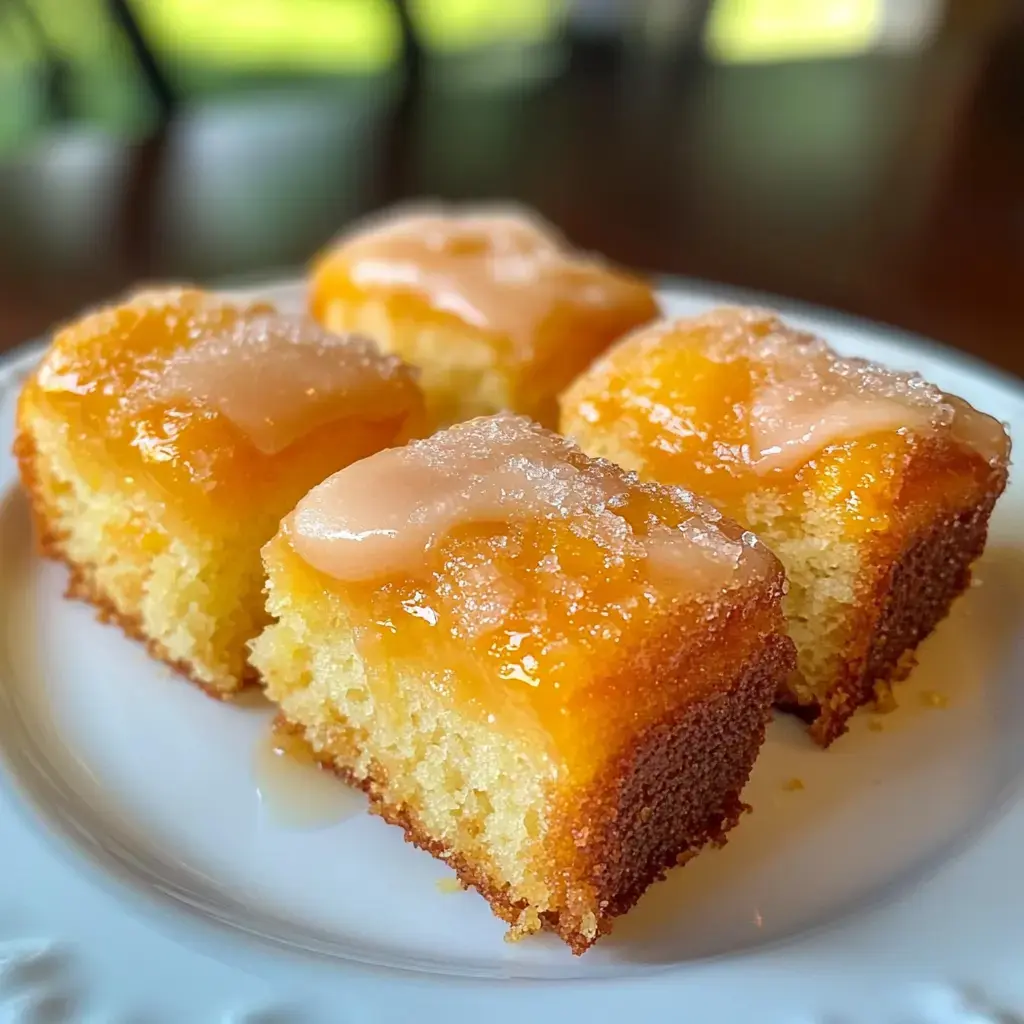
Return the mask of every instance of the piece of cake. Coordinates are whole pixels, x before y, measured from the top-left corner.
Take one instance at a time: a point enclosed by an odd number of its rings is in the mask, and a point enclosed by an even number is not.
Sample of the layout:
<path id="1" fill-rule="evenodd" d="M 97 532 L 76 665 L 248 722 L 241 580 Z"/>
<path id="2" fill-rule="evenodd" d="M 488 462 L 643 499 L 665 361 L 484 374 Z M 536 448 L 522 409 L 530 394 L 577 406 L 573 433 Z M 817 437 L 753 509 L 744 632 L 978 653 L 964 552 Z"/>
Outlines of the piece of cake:
<path id="1" fill-rule="evenodd" d="M 313 484 L 348 463 L 405 439 L 422 424 L 423 404 L 411 370 L 362 339 L 329 334 L 310 320 L 278 315 L 266 304 L 235 305 L 196 290 L 148 291 L 120 305 L 96 311 L 59 331 L 37 371 L 27 380 L 20 398 L 15 449 L 44 552 L 69 563 L 72 593 L 96 603 L 103 613 L 213 695 L 229 696 L 250 676 L 247 643 L 266 623 L 260 548 L 276 532 L 280 519 Z"/>
<path id="2" fill-rule="evenodd" d="M 519 211 L 483 209 L 398 211 L 346 236 L 319 258 L 313 270 L 310 293 L 313 315 L 330 329 L 363 331 L 388 350 L 419 367 L 432 424 L 438 426 L 509 409 L 532 417 L 548 427 L 557 425 L 557 394 L 616 338 L 658 315 L 656 300 L 648 283 L 569 247 L 551 227 Z"/>
<path id="3" fill-rule="evenodd" d="M 333 476 L 305 497 L 264 552 L 272 624 L 255 643 L 253 658 L 285 722 L 302 734 L 319 759 L 368 792 L 378 813 L 404 828 L 408 839 L 451 864 L 464 884 L 476 887 L 518 935 L 547 926 L 582 953 L 670 866 L 724 836 L 741 813 L 740 793 L 763 739 L 774 692 L 794 664 L 781 607 L 784 578 L 777 559 L 752 536 L 682 489 L 643 484 L 610 463 L 589 459 L 570 443 L 519 416 L 478 418 L 407 446 L 375 455 Z"/>
<path id="4" fill-rule="evenodd" d="M 854 709 L 872 699 L 875 686 L 905 673 L 914 648 L 934 627 L 969 581 L 970 566 L 984 548 L 990 513 L 1007 480 L 1009 441 L 1002 424 L 912 374 L 896 372 L 862 360 L 840 358 L 823 341 L 788 327 L 771 312 L 723 308 L 700 318 L 659 324 L 625 339 L 569 388 L 562 402 L 562 429 L 592 455 L 609 458 L 649 479 L 699 489 L 711 502 L 758 534 L 783 562 L 790 584 L 786 605 L 790 631 L 798 650 L 798 670 L 780 693 L 780 700 L 812 722 L 813 736 L 825 746 L 843 732 Z"/>

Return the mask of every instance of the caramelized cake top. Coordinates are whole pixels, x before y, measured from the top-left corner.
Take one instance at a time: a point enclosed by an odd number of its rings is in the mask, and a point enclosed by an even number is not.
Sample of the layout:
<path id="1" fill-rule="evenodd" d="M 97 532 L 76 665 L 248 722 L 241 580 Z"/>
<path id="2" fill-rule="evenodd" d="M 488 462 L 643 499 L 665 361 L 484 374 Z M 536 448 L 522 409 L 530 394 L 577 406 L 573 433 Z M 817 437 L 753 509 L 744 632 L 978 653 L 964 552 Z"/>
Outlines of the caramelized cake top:
<path id="1" fill-rule="evenodd" d="M 948 440 L 974 451 L 990 466 L 1005 464 L 1010 444 L 1002 424 L 913 374 L 894 371 L 862 359 L 840 357 L 822 340 L 789 327 L 767 310 L 725 308 L 697 318 L 661 323 L 624 339 L 567 391 L 562 408 L 587 424 L 627 431 L 629 447 L 643 458 L 644 472 L 662 480 L 688 482 L 700 479 L 704 494 L 737 515 L 745 495 L 762 487 L 798 492 L 814 476 L 828 476 L 836 491 L 847 495 L 852 513 L 870 515 L 869 507 L 856 508 L 861 496 L 878 483 L 895 479 L 911 449 L 930 440 Z"/>
<path id="2" fill-rule="evenodd" d="M 314 271 L 313 312 L 321 320 L 332 301 L 384 300 L 390 314 L 425 320 L 453 318 L 492 337 L 508 360 L 526 364 L 566 340 L 565 333 L 583 317 L 607 322 L 609 338 L 658 314 L 650 287 L 638 278 L 611 267 L 595 257 L 573 251 L 550 226 L 520 211 L 481 208 L 457 213 L 444 210 L 394 213 L 343 239 L 320 259 Z"/>
<path id="3" fill-rule="evenodd" d="M 524 702 L 553 736 L 572 726 L 562 720 L 574 703 L 585 701 L 588 681 L 642 650 L 683 649 L 688 628 L 699 634 L 715 629 L 716 610 L 781 587 L 781 571 L 774 556 L 753 537 L 683 489 L 643 483 L 612 464 L 587 458 L 573 444 L 525 419 L 507 414 L 473 420 L 402 448 L 381 452 L 334 475 L 302 499 L 283 527 L 294 551 L 342 596 L 369 665 L 422 656 L 428 670 L 441 670 L 433 685 L 458 689 L 491 709 Z M 633 665 L 631 685 L 656 685 Z"/>
<path id="4" fill-rule="evenodd" d="M 256 494 L 269 468 L 292 458 L 333 425 L 351 442 L 355 459 L 392 441 L 403 423 L 420 409 L 422 400 L 411 371 L 395 358 L 382 355 L 366 339 L 328 334 L 311 321 L 281 315 L 264 303 L 236 304 L 197 290 L 146 291 L 120 305 L 95 312 L 58 333 L 36 376 L 35 387 L 46 402 L 65 409 L 85 438 L 91 438 L 127 470 L 136 468 L 170 489 L 198 483 L 204 492 L 226 489 Z M 336 450 L 327 465 L 344 465 Z"/>

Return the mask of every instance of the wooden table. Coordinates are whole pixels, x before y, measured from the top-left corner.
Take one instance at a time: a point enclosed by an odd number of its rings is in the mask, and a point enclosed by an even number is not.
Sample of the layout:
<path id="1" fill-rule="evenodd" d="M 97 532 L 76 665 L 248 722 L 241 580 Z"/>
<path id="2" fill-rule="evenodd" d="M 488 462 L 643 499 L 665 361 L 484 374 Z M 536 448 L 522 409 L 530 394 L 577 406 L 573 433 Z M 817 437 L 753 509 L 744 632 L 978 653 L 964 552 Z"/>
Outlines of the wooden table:
<path id="1" fill-rule="evenodd" d="M 1024 339 L 1020 325 L 1024 285 L 1024 38 L 1024 32 L 944 44 L 916 57 L 877 56 L 831 62 L 762 67 L 662 66 L 641 57 L 575 63 L 546 82 L 473 92 L 424 80 L 406 92 L 383 80 L 215 101 L 182 110 L 163 131 L 132 145 L 68 127 L 33 152 L 0 165 L 0 349 L 37 335 L 54 322 L 141 279 L 218 279 L 298 267 L 346 222 L 366 210 L 405 196 L 510 197 L 535 205 L 580 244 L 642 268 L 707 278 L 816 302 L 922 332 L 1024 376 Z"/>

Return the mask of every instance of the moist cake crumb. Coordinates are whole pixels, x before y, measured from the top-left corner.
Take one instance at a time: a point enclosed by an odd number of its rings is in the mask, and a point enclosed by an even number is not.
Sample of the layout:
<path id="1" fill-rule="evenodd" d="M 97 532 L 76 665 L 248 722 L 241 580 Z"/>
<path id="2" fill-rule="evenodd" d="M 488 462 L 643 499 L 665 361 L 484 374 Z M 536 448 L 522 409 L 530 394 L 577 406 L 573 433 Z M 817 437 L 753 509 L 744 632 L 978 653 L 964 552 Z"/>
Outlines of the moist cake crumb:
<path id="1" fill-rule="evenodd" d="M 196 289 L 180 288 L 149 292 L 92 313 L 59 330 L 36 372 L 26 381 L 19 400 L 15 449 L 43 552 L 70 564 L 73 594 L 93 602 L 103 614 L 214 696 L 228 698 L 253 678 L 247 644 L 266 624 L 260 549 L 277 529 L 280 519 L 315 482 L 352 461 L 405 439 L 422 416 L 423 402 L 411 370 L 362 339 L 331 335 L 307 319 L 282 316 L 264 302 L 236 303 Z"/>
<path id="2" fill-rule="evenodd" d="M 451 864 L 463 884 L 476 888 L 518 936 L 543 928 L 557 932 L 577 954 L 586 950 L 676 861 L 723 840 L 744 810 L 739 795 L 763 738 L 775 689 L 792 668 L 793 648 L 782 629 L 783 576 L 778 561 L 756 538 L 683 489 L 646 483 L 519 416 L 501 415 L 459 425 L 425 440 L 374 455 L 312 488 L 264 551 L 272 623 L 252 646 L 268 695 L 323 759 L 368 792 L 383 818 L 404 827 L 408 839 Z"/>
<path id="3" fill-rule="evenodd" d="M 613 347 L 568 389 L 562 399 L 561 429 L 592 456 L 608 458 L 650 480 L 696 488 L 717 507 L 758 534 L 782 559 L 790 583 L 786 604 L 790 633 L 798 647 L 798 668 L 780 691 L 779 704 L 810 722 L 812 737 L 825 746 L 842 733 L 855 709 L 871 701 L 876 684 L 897 682 L 911 670 L 914 649 L 946 614 L 954 598 L 969 585 L 971 565 L 984 548 L 990 514 L 1007 481 L 1010 442 L 1003 424 L 915 375 L 837 354 L 822 340 L 789 326 L 768 310 L 731 308 L 642 328 Z"/>

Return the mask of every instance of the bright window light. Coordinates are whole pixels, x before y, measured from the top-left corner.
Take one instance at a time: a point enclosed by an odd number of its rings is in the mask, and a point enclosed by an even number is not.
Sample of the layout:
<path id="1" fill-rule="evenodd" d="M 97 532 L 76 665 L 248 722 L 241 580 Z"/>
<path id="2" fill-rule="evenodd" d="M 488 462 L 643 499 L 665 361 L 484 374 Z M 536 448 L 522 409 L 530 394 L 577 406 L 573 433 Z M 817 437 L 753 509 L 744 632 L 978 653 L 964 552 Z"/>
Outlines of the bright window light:
<path id="1" fill-rule="evenodd" d="M 767 62 L 804 58 L 852 55 L 873 48 L 884 30 L 885 0 L 715 0 L 705 32 L 705 44 L 712 58 L 724 63 Z M 912 4 L 915 0 L 897 0 Z"/>

